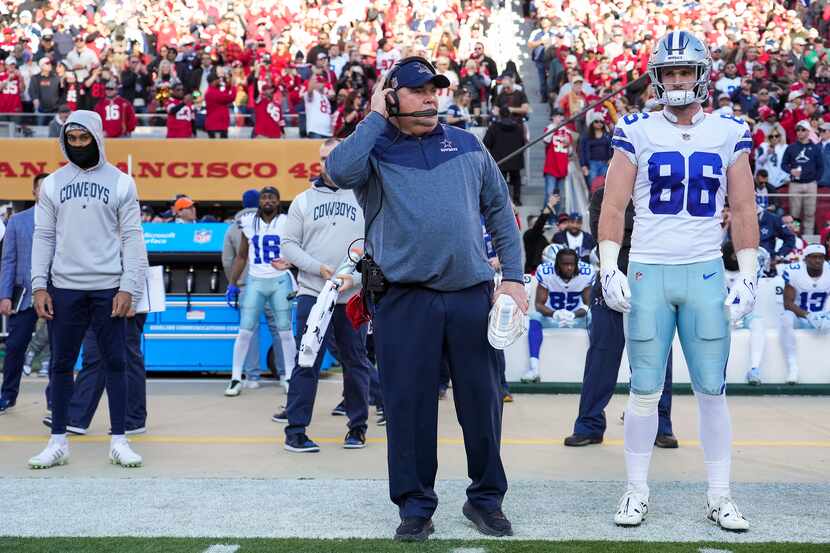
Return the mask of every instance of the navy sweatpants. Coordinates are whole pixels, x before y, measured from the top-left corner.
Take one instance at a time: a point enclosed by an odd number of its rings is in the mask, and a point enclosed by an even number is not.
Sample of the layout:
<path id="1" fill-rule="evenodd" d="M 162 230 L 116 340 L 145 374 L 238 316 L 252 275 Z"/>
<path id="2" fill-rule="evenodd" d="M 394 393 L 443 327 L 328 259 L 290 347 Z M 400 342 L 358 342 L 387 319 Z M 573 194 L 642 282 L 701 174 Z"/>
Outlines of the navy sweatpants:
<path id="1" fill-rule="evenodd" d="M 4 399 L 13 404 L 15 403 L 19 392 L 26 350 L 31 339 L 37 322 L 37 316 L 33 307 L 11 315 L 8 320 L 8 335 L 5 341 L 5 357 L 3 367 L 3 380 L 0 392 L 0 398 Z"/>
<path id="2" fill-rule="evenodd" d="M 607 307 L 600 293 L 600 286 L 597 282 L 592 290 L 591 308 L 591 325 L 589 329 L 590 344 L 586 357 L 579 409 L 579 414 L 574 426 L 574 434 L 595 437 L 602 437 L 606 429 L 606 420 L 604 411 L 614 392 L 625 343 L 622 314 Z M 659 421 L 658 430 L 659 435 L 673 434 L 671 422 L 672 380 L 672 361 L 670 352 L 667 363 L 666 377 L 663 391 L 658 408 Z"/>
<path id="3" fill-rule="evenodd" d="M 355 331 L 346 315 L 344 304 L 339 304 L 335 307 L 326 335 L 333 332 L 340 361 L 343 367 L 344 393 L 345 403 L 348 419 L 348 428 L 366 430 L 368 414 L 370 374 L 373 369 L 367 357 L 365 346 L 366 325 Z M 309 368 L 302 367 L 296 362 L 290 381 L 286 411 L 288 419 L 288 425 L 285 431 L 287 435 L 304 433 L 311 420 L 323 355 L 319 353 L 313 367 Z M 308 295 L 298 295 L 296 341 L 298 352 L 303 332 L 309 313 L 318 298 Z"/>
<path id="4" fill-rule="evenodd" d="M 62 434 L 66 432 L 69 409 L 74 387 L 73 371 L 86 331 L 91 328 L 97 339 L 97 344 L 103 357 L 106 374 L 106 387 L 108 398 L 112 433 L 116 435 L 124 434 L 126 410 L 126 319 L 111 317 L 113 300 L 118 289 L 90 291 L 62 289 L 50 287 L 49 292 L 53 300 L 54 318 L 49 323 L 50 341 L 52 350 L 51 381 L 52 411 L 52 434 Z"/>
<path id="5" fill-rule="evenodd" d="M 431 517 L 437 506 L 438 501 L 434 486 L 437 469 L 437 438 L 438 392 L 442 359 L 447 355 L 457 416 L 463 432 L 469 476 L 472 481 L 466 492 L 470 502 L 487 513 L 499 509 L 507 489 L 507 481 L 500 455 L 502 400 L 497 354 L 487 341 L 487 319 L 491 304 L 492 283 L 485 282 L 460 291 L 442 292 L 411 286 L 392 286 L 373 308 L 374 335 L 387 421 L 388 463 L 390 498 L 398 506 L 401 517 Z"/>
<path id="6" fill-rule="evenodd" d="M 90 328 L 86 334 L 83 343 L 82 369 L 75 380 L 73 396 L 70 403 L 69 424 L 76 427 L 88 428 L 97 409 L 106 384 L 107 376 L 104 360 L 94 333 Z M 129 431 L 146 426 L 146 375 L 143 356 L 141 350 L 141 338 L 147 314 L 136 314 L 133 318 L 126 318 L 126 377 L 127 387 L 125 428 Z"/>

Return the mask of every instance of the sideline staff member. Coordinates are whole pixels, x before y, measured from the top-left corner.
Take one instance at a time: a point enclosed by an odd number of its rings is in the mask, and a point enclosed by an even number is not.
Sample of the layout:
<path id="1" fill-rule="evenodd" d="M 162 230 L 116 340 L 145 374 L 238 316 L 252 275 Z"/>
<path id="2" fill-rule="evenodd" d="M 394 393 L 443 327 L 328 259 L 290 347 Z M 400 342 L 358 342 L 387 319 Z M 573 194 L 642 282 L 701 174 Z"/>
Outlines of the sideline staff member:
<path id="1" fill-rule="evenodd" d="M 383 90 L 380 81 L 371 98 L 371 113 L 328 157 L 325 168 L 338 187 L 353 189 L 368 222 L 366 248 L 385 275 L 385 292 L 373 295 L 374 337 L 387 419 L 390 497 L 398 506 L 402 521 L 394 538 L 408 541 L 425 540 L 433 531 L 431 517 L 437 505 L 434 483 L 437 470 L 437 406 L 441 359 L 445 354 L 449 362 L 458 419 L 463 430 L 471 484 L 463 512 L 485 534 L 499 536 L 512 535 L 511 525 L 500 509 L 508 485 L 500 456 L 502 399 L 496 353 L 487 340 L 488 313 L 491 307 L 493 270 L 489 267 L 481 234 L 481 214 L 502 264 L 504 281 L 494 295 L 507 294 L 526 312 L 527 300 L 522 282 L 520 239 L 504 179 L 495 161 L 475 136 L 456 127 L 438 124 L 436 89 L 449 87 L 449 81 L 422 58 L 404 58 L 389 71 Z M 387 102 L 397 95 L 398 115 L 387 113 Z"/>

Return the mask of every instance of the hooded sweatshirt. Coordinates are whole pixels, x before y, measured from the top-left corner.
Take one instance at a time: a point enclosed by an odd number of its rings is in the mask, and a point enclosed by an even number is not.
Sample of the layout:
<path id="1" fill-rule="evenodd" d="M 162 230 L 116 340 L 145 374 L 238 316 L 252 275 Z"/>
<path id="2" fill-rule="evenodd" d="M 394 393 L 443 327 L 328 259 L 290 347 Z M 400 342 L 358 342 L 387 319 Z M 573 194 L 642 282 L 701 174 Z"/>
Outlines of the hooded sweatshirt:
<path id="1" fill-rule="evenodd" d="M 346 256 L 350 245 L 357 239 L 362 239 L 364 235 L 364 220 L 363 211 L 351 190 L 330 188 L 324 184 L 323 179 L 319 178 L 312 182 L 312 187 L 299 194 L 291 203 L 281 247 L 281 257 L 298 267 L 299 294 L 317 296 L 326 282 L 319 274 L 320 266 L 324 264 L 336 270 Z M 339 296 L 338 304 L 344 303 L 357 292 L 358 286 L 354 287 Z M 354 273 L 355 284 L 359 281 L 359 275 Z M 353 246 L 363 247 L 362 240 Z"/>
<path id="2" fill-rule="evenodd" d="M 132 294 L 134 304 L 142 290 L 147 260 L 135 181 L 106 160 L 101 119 L 96 112 L 79 110 L 72 113 L 61 130 L 59 141 L 64 157 L 69 161 L 65 144 L 65 134 L 68 124 L 76 123 L 88 129 L 95 139 L 99 154 L 99 162 L 87 171 L 70 162 L 44 179 L 35 211 L 35 225 L 32 253 L 32 290 L 45 289 L 50 281 L 57 288 L 77 290 L 103 290 L 116 288 Z"/>

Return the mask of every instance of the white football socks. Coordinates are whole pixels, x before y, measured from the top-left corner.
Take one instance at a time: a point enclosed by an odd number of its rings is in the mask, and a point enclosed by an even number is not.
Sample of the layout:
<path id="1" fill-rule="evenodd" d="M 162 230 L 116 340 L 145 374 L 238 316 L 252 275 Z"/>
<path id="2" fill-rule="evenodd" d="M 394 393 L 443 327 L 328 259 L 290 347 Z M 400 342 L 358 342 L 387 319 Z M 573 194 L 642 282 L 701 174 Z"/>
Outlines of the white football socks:
<path id="1" fill-rule="evenodd" d="M 781 344 L 788 366 L 792 366 L 796 358 L 796 348 L 795 331 L 794 329 L 796 318 L 795 314 L 788 310 L 783 313 L 781 322 L 780 333 Z"/>
<path id="2" fill-rule="evenodd" d="M 539 364 L 539 360 L 538 358 L 530 357 L 529 364 L 530 364 L 530 368 L 535 371 L 538 371 Z"/>
<path id="3" fill-rule="evenodd" d="M 760 368 L 765 353 L 766 337 L 766 327 L 763 319 L 756 317 L 750 322 L 750 346 L 751 368 Z"/>
<path id="4" fill-rule="evenodd" d="M 290 380 L 295 363 L 297 351 L 296 348 L 295 339 L 291 330 L 279 330 L 279 335 L 282 348 L 285 371 L 285 379 Z"/>
<path id="5" fill-rule="evenodd" d="M 647 483 L 650 461 L 658 428 L 658 420 L 657 403 L 653 402 L 653 412 L 644 416 L 643 409 L 632 405 L 634 399 L 630 398 L 625 412 L 624 425 L 624 452 L 628 482 L 628 489 L 634 491 L 645 499 L 649 498 L 649 489 Z M 660 392 L 656 396 L 659 402 Z M 639 396 L 644 399 L 650 396 Z M 651 411 L 651 406 L 646 410 Z"/>
<path id="6" fill-rule="evenodd" d="M 704 459 L 707 472 L 708 486 L 708 496 L 710 503 L 720 497 L 730 496 L 730 481 L 732 430 L 731 421 L 725 394 L 715 395 L 710 395 L 695 393 L 699 407 L 699 428 L 701 444 L 704 450 Z"/>
<path id="7" fill-rule="evenodd" d="M 232 380 L 241 381 L 243 367 L 250 345 L 253 333 L 252 331 L 243 329 L 240 328 L 234 343 L 232 367 Z"/>

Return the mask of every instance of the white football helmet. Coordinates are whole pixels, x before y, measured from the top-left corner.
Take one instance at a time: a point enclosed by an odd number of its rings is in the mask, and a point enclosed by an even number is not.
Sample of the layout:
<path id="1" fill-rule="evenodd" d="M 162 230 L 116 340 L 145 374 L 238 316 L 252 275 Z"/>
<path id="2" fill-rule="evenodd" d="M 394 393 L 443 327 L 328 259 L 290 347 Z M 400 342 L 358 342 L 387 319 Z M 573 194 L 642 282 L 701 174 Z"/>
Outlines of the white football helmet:
<path id="1" fill-rule="evenodd" d="M 563 244 L 551 244 L 544 248 L 542 253 L 542 257 L 543 261 L 555 265 L 557 255 L 559 251 L 567 247 Z"/>

